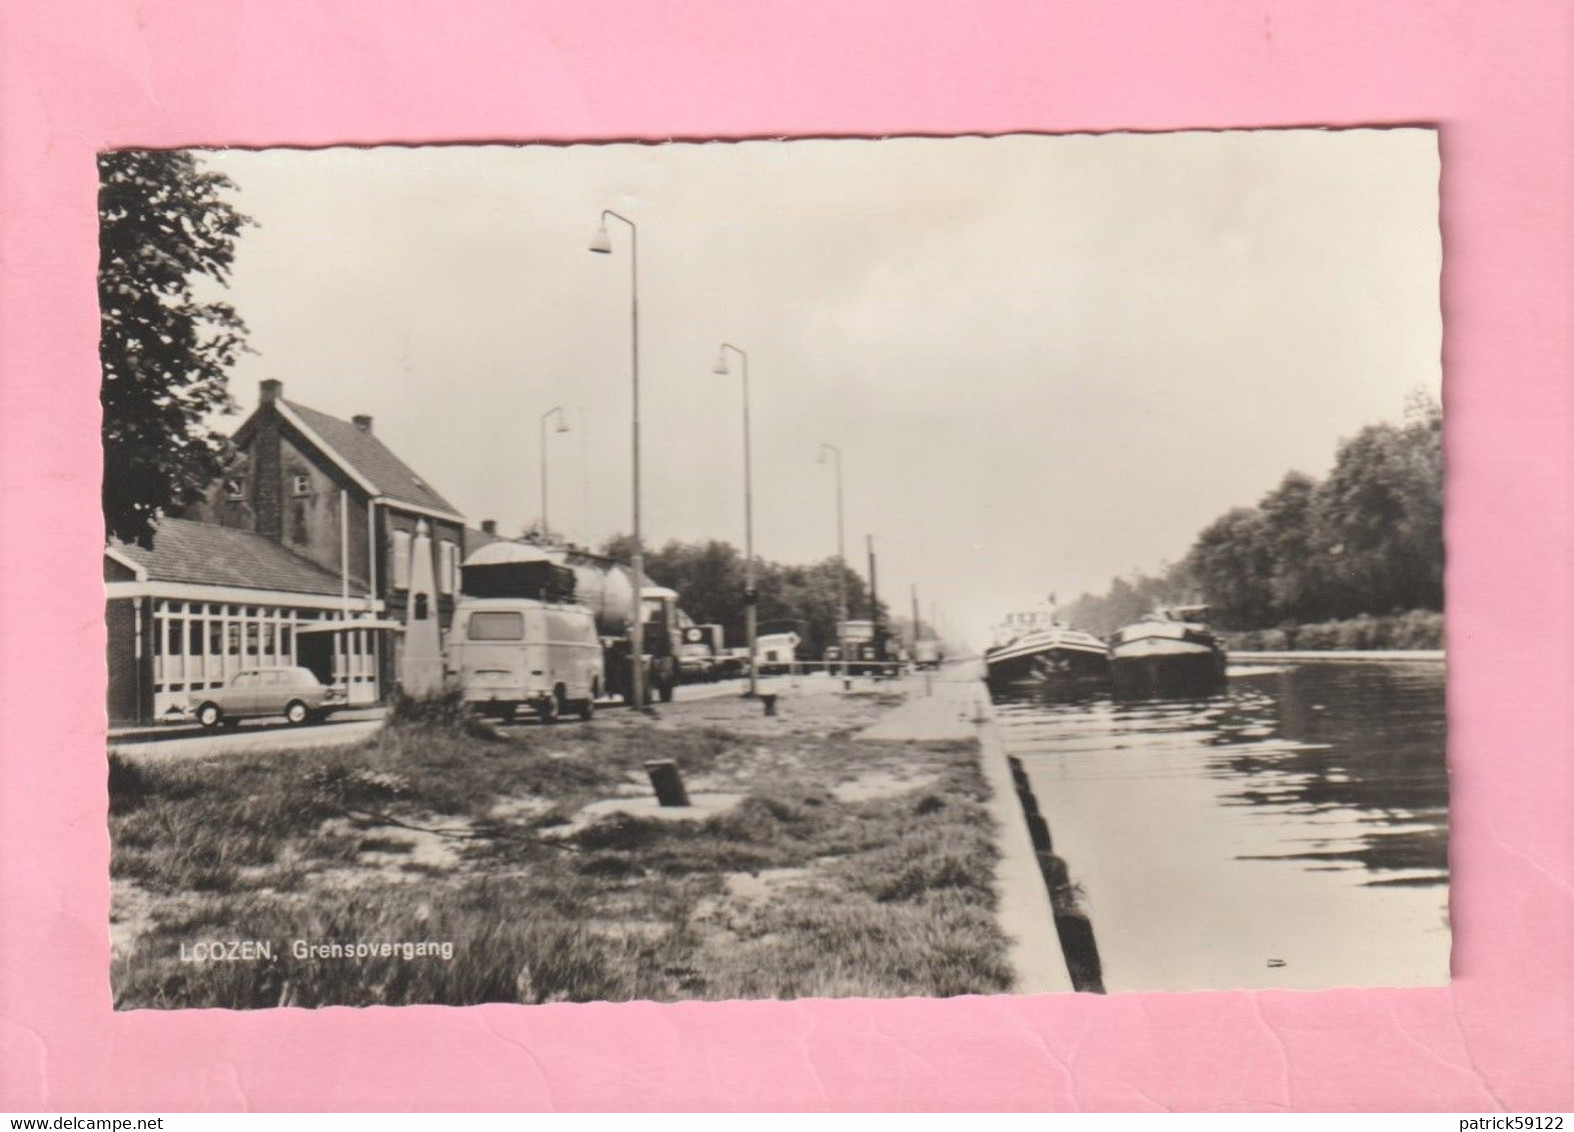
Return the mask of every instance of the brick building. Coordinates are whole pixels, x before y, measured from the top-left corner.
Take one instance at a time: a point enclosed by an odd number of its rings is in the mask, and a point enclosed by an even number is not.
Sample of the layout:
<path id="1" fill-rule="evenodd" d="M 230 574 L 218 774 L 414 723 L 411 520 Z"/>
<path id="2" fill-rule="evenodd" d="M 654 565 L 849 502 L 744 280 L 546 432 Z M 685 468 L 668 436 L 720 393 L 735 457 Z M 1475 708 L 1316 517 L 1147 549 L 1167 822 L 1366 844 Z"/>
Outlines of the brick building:
<path id="1" fill-rule="evenodd" d="M 411 552 L 419 525 L 430 535 L 433 575 L 437 580 L 435 617 L 445 629 L 451 618 L 465 536 L 465 520 L 451 504 L 376 437 L 370 416 L 345 421 L 284 399 L 281 382 L 262 381 L 260 404 L 233 435 L 239 458 L 198 504 L 157 526 L 152 550 L 114 545 L 105 550 L 110 677 L 109 710 L 113 722 L 144 722 L 164 717 L 192 693 L 229 677 L 240 666 L 302 663 L 345 689 L 352 703 L 376 703 L 394 686 L 401 635 L 389 628 L 407 617 Z"/>

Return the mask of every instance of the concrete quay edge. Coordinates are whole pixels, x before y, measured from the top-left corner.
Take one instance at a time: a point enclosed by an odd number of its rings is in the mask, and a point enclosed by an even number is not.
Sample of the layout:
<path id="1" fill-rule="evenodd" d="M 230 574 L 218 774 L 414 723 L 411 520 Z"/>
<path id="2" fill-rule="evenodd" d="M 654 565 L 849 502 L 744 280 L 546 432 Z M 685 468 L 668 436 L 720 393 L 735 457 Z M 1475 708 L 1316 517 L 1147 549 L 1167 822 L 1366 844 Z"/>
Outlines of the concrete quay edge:
<path id="1" fill-rule="evenodd" d="M 1010 942 L 1009 958 L 1017 978 L 1012 992 L 1023 994 L 1071 993 L 1075 991 L 1060 940 L 1046 883 L 1038 862 L 990 700 L 980 684 L 977 731 L 982 771 L 991 795 L 987 806 L 996 825 L 1000 856 L 996 866 L 996 883 L 1000 898 L 999 920 Z"/>
<path id="2" fill-rule="evenodd" d="M 1283 661 L 1444 662 L 1446 654 L 1444 650 L 1329 650 L 1261 651 L 1230 650 L 1227 657 L 1231 663 L 1271 663 Z"/>

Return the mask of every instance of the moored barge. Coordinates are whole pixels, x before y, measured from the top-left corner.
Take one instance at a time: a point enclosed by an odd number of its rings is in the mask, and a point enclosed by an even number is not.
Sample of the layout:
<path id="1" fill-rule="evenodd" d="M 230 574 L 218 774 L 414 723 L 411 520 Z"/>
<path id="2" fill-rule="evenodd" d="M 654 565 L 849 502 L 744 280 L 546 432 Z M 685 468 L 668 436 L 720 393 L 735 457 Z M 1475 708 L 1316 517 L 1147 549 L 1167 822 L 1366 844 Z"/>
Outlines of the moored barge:
<path id="1" fill-rule="evenodd" d="M 1207 624 L 1208 606 L 1179 606 L 1161 609 L 1117 631 L 1110 641 L 1110 673 L 1115 694 L 1126 697 L 1205 695 L 1220 690 L 1226 682 L 1227 654 L 1223 645 Z"/>
<path id="2" fill-rule="evenodd" d="M 1074 685 L 1106 681 L 1109 676 L 1109 648 L 1094 635 L 1065 625 L 1050 609 L 1009 615 L 997 631 L 995 645 L 985 652 L 986 681 L 993 687 L 1024 685 Z"/>

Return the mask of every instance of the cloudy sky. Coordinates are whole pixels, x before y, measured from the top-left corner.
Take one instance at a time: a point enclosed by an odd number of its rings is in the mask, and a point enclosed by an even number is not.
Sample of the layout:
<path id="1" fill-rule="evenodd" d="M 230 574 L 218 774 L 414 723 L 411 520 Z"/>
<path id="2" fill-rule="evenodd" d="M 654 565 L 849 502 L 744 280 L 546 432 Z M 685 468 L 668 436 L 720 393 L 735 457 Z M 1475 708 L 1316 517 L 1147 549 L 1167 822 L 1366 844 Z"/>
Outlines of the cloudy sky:
<path id="1" fill-rule="evenodd" d="M 630 527 L 629 235 L 614 223 L 610 257 L 587 252 L 602 207 L 638 221 L 646 540 L 675 538 L 743 541 L 741 384 L 710 371 L 722 339 L 751 353 L 757 553 L 781 561 L 811 561 L 836 551 L 834 471 L 815 462 L 822 441 L 844 451 L 848 556 L 861 570 L 865 534 L 875 537 L 882 592 L 905 609 L 909 584 L 976 642 L 1004 611 L 1105 586 L 1112 575 L 1181 556 L 1201 526 L 1231 505 L 1252 503 L 1290 468 L 1325 473 L 1340 438 L 1373 421 L 1399 418 L 1407 391 L 1440 384 L 1438 156 L 1432 131 L 1386 130 L 685 144 L 225 151 L 204 158 L 238 182 L 237 204 L 259 222 L 243 236 L 230 290 L 258 352 L 237 367 L 234 390 L 249 411 L 261 377 L 281 378 L 289 398 L 337 415 L 372 414 L 378 434 L 465 513 L 514 531 L 540 513 L 538 418 L 555 405 L 568 411 L 572 431 L 549 436 L 552 526 L 587 544 Z"/>

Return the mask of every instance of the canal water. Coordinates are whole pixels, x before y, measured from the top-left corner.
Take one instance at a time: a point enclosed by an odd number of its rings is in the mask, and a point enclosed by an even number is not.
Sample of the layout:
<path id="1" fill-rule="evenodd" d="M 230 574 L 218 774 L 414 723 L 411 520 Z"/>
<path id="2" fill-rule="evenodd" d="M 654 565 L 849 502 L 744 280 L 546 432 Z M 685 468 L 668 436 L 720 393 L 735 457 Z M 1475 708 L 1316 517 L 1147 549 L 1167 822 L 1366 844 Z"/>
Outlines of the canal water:
<path id="1" fill-rule="evenodd" d="M 1442 663 L 1319 662 L 1232 668 L 1227 691 L 1211 698 L 1121 703 L 1099 694 L 1068 702 L 1030 693 L 996 693 L 996 714 L 1008 752 L 1021 758 L 1055 844 L 1092 924 L 1106 989 L 1116 991 L 1443 985 L 1449 976 L 1447 824 L 1448 793 Z"/>

